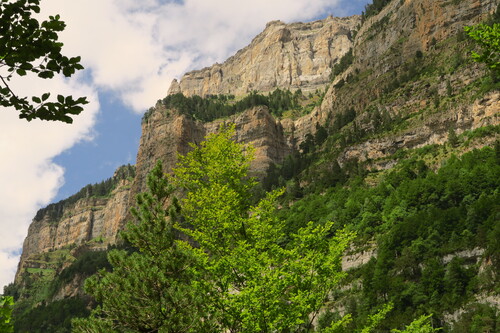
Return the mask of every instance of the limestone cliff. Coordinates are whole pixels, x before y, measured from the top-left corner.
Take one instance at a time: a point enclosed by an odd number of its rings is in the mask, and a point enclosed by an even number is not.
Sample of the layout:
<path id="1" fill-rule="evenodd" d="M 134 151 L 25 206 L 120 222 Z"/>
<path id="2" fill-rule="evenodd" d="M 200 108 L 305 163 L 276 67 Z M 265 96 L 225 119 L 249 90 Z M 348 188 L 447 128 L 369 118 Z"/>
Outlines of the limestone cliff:
<path id="1" fill-rule="evenodd" d="M 311 91 L 323 86 L 328 83 L 332 66 L 352 47 L 354 31 L 361 21 L 359 15 L 345 18 L 330 17 L 326 19 L 308 23 L 298 23 L 286 24 L 280 21 L 275 21 L 268 23 L 264 31 L 255 38 L 250 45 L 239 51 L 222 64 L 216 64 L 210 67 L 186 73 L 179 82 L 174 79 L 169 90 L 169 94 L 181 92 L 188 96 L 194 95 L 225 94 L 243 95 L 255 90 L 262 92 L 268 92 L 278 87 L 295 90 L 300 88 L 304 91 Z"/>
<path id="2" fill-rule="evenodd" d="M 390 2 L 379 14 L 369 18 L 361 27 L 354 42 L 354 54 L 357 64 L 377 69 L 381 72 L 385 72 L 402 64 L 404 60 L 415 55 L 415 52 L 419 50 L 424 52 L 435 47 L 437 43 L 462 31 L 464 26 L 476 24 L 484 19 L 496 9 L 496 0 L 449 1 L 445 0 L 401 0 Z M 390 52 L 390 48 L 398 48 L 398 53 Z M 404 47 L 399 47 L 400 43 Z"/>
<path id="3" fill-rule="evenodd" d="M 129 209 L 128 205 L 132 178 L 130 174 L 122 175 L 116 175 L 125 167 L 121 167 L 110 180 L 115 184 L 111 192 L 104 196 L 94 195 L 87 193 L 74 200 L 64 200 L 56 204 L 51 205 L 39 212 L 29 227 L 28 234 L 24 241 L 22 254 L 16 277 L 16 282 L 22 272 L 31 267 L 40 267 L 37 263 L 33 263 L 31 259 L 43 253 L 51 252 L 84 244 L 96 239 L 100 240 L 96 243 L 98 248 L 105 248 L 109 244 L 114 244 L 118 236 L 118 232 L 123 226 L 125 217 Z M 93 188 L 89 185 L 88 189 Z"/>
<path id="4" fill-rule="evenodd" d="M 200 143 L 206 135 L 216 132 L 223 123 L 234 123 L 236 127 L 236 141 L 252 144 L 255 149 L 255 158 L 251 165 L 252 174 L 259 177 L 264 175 L 270 163 L 279 163 L 291 152 L 292 148 L 289 144 L 281 123 L 273 118 L 265 106 L 255 107 L 237 115 L 232 116 L 227 119 L 206 123 L 195 121 L 173 110 L 167 110 L 162 104 L 158 102 L 153 113 L 142 126 L 142 133 L 136 165 L 137 172 L 135 181 L 132 188 L 132 194 L 145 190 L 145 178 L 147 174 L 158 160 L 162 160 L 166 171 L 169 172 L 176 164 L 178 154 L 184 154 L 191 150 L 190 143 Z M 132 195 L 132 199 L 136 196 Z"/>
<path id="5" fill-rule="evenodd" d="M 463 26 L 475 24 L 485 19 L 495 11 L 498 2 L 494 0 L 478 1 L 458 1 L 402 0 L 390 2 L 381 12 L 365 21 L 357 33 L 353 46 L 354 63 L 341 75 L 335 79 L 326 94 L 320 107 L 294 123 L 299 140 L 307 133 L 313 132 L 317 123 L 331 126 L 335 117 L 349 109 L 356 110 L 356 121 L 342 131 L 353 131 L 354 126 L 366 133 L 374 130 L 374 113 L 384 112 L 392 118 L 406 119 L 404 127 L 393 129 L 389 135 L 371 137 L 363 142 L 347 146 L 339 158 L 340 165 L 349 159 L 372 160 L 375 168 L 388 167 L 383 159 L 403 148 L 414 148 L 426 145 L 447 142 L 448 130 L 453 129 L 459 133 L 489 125 L 498 125 L 500 121 L 500 95 L 494 91 L 484 95 L 469 92 L 477 80 L 485 74 L 485 68 L 469 62 L 469 46 L 463 46 L 468 42 L 463 35 Z"/>

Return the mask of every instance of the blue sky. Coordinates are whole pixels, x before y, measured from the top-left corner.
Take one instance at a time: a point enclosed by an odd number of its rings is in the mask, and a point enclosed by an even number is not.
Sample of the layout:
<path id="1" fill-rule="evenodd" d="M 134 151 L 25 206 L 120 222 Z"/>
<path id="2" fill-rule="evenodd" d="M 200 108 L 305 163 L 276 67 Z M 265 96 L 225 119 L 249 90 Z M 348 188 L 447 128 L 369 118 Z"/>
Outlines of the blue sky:
<path id="1" fill-rule="evenodd" d="M 345 16 L 360 14 L 368 0 L 255 0 L 248 2 L 225 0 L 141 0 L 43 0 L 41 19 L 58 13 L 68 26 L 60 36 L 64 44 L 63 53 L 69 56 L 80 55 L 86 69 L 69 79 L 57 77 L 52 80 L 21 79 L 12 81 L 12 87 L 26 95 L 38 94 L 49 91 L 77 96 L 87 96 L 91 102 L 72 125 L 35 121 L 27 123 L 18 119 L 15 111 L 7 110 L 0 111 L 0 155 L 5 163 L 0 163 L 0 226 L 2 243 L 0 247 L 0 293 L 3 285 L 12 282 L 19 258 L 19 252 L 33 216 L 39 208 L 67 197 L 89 183 L 96 183 L 111 177 L 118 166 L 135 162 L 140 136 L 140 125 L 142 114 L 159 99 L 165 97 L 171 81 L 187 71 L 204 67 L 224 60 L 249 43 L 253 37 L 263 30 L 268 21 L 279 19 L 286 22 L 309 21 L 329 16 Z"/>
<path id="2" fill-rule="evenodd" d="M 120 166 L 126 164 L 135 164 L 141 131 L 141 119 L 142 115 L 131 110 L 110 92 L 103 92 L 98 94 L 102 111 L 97 116 L 95 125 L 93 129 L 94 139 L 90 141 L 84 141 L 63 152 L 54 158 L 54 162 L 64 167 L 65 171 L 64 178 L 64 184 L 58 191 L 52 202 L 64 199 L 77 192 L 86 185 L 100 182 L 112 176 L 114 171 Z"/>

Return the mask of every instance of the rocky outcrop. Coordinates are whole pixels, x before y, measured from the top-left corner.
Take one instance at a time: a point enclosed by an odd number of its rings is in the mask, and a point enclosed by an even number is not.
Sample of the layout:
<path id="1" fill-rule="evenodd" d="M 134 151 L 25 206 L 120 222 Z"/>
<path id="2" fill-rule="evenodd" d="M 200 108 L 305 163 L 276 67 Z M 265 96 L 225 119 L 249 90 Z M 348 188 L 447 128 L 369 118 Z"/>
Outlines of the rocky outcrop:
<path id="1" fill-rule="evenodd" d="M 132 194 L 131 199 L 133 200 L 136 194 L 146 189 L 146 178 L 149 171 L 151 170 L 158 160 L 162 160 L 164 168 L 167 172 L 171 170 L 177 162 L 177 155 L 186 153 L 191 149 L 189 143 L 198 143 L 204 138 L 204 130 L 202 125 L 173 110 L 167 110 L 161 103 L 157 103 L 150 117 L 142 123 L 142 133 L 139 145 L 136 164 L 136 177 L 132 189 Z"/>
<path id="2" fill-rule="evenodd" d="M 255 149 L 254 159 L 251 165 L 251 172 L 253 176 L 262 177 L 271 163 L 279 163 L 290 153 L 292 149 L 281 123 L 273 118 L 266 106 L 261 106 L 250 109 L 238 115 L 231 116 L 227 119 L 206 123 L 195 121 L 173 110 L 168 110 L 159 102 L 148 120 L 142 124 L 142 133 L 136 165 L 136 177 L 133 187 L 131 198 L 133 199 L 136 193 L 145 190 L 145 178 L 147 174 L 158 160 L 162 160 L 166 172 L 170 172 L 177 162 L 177 154 L 185 154 L 192 149 L 190 145 L 200 143 L 206 135 L 216 132 L 223 123 L 234 123 L 236 128 L 236 141 L 251 144 Z"/>
<path id="3" fill-rule="evenodd" d="M 436 44 L 462 31 L 464 26 L 475 24 L 483 20 L 496 9 L 496 0 L 476 1 L 451 1 L 441 0 L 437 1 L 425 0 L 407 1 L 391 1 L 379 14 L 367 19 L 360 27 L 353 42 L 354 64 L 330 84 L 320 107 L 316 108 L 309 114 L 294 121 L 283 121 L 286 132 L 293 133 L 293 139 L 299 143 L 304 140 L 306 134 L 315 132 L 317 125 L 330 125 L 334 115 L 353 107 L 360 114 L 369 102 L 381 95 L 387 80 L 395 78 L 391 76 L 383 77 L 390 71 L 398 71 L 403 64 L 412 62 L 416 57 L 417 52 L 435 51 Z M 444 116 L 435 116 L 428 120 L 429 128 L 441 122 L 443 128 L 439 133 L 435 133 L 433 128 L 413 130 L 417 132 L 412 134 L 405 133 L 395 140 L 389 140 L 378 147 L 369 144 L 360 154 L 352 155 L 347 151 L 344 156 L 356 158 L 375 152 L 383 151 L 387 155 L 406 145 L 408 136 L 416 135 L 419 139 L 411 142 L 410 146 L 445 142 L 449 126 L 454 120 L 444 118 L 457 117 L 459 130 L 476 128 L 490 124 L 498 124 L 499 118 L 492 119 L 491 114 L 487 115 L 474 111 L 472 105 L 467 105 L 450 111 Z M 364 79 L 368 84 L 359 85 L 349 93 L 341 95 L 335 86 L 341 79 L 348 80 L 348 75 L 355 76 L 361 72 L 369 73 Z M 475 66 L 463 72 L 442 79 L 440 94 L 445 89 L 444 84 L 447 79 L 458 87 L 481 75 L 481 71 Z M 404 109 L 418 110 L 417 106 L 406 107 L 416 100 L 404 95 L 389 113 L 395 114 Z M 498 110 L 498 96 L 495 95 L 488 99 L 490 113 Z M 426 103 L 423 97 L 417 103 Z M 392 143 L 404 140 L 402 145 Z M 475 104 L 486 102 L 479 100 Z"/>
<path id="4" fill-rule="evenodd" d="M 135 195 L 146 189 L 146 177 L 157 161 L 162 160 L 166 172 L 170 172 L 177 162 L 177 154 L 185 154 L 191 150 L 191 143 L 198 144 L 208 134 L 216 132 L 224 122 L 230 122 L 236 124 L 236 141 L 251 144 L 255 149 L 255 158 L 250 166 L 252 175 L 262 178 L 271 163 L 279 163 L 291 150 L 281 123 L 273 118 L 266 107 L 256 107 L 227 119 L 206 123 L 194 121 L 174 110 L 167 110 L 160 102 L 147 121 L 143 122 L 141 139 L 137 159 L 135 180 L 125 179 L 120 180 L 113 191 L 105 197 L 87 195 L 71 203 L 64 204 L 56 218 L 48 211 L 35 218 L 29 228 L 28 233 L 23 245 L 23 251 L 16 279 L 28 268 L 40 268 L 39 260 L 29 260 L 34 256 L 68 247 L 82 245 L 98 237 L 99 241 L 91 247 L 105 248 L 109 244 L 115 244 L 120 231 L 131 218 L 129 214 L 130 207 L 135 206 Z"/>
<path id="5" fill-rule="evenodd" d="M 352 46 L 353 34 L 360 22 L 360 16 L 353 16 L 344 18 L 329 17 L 323 20 L 307 23 L 298 23 L 286 24 L 280 21 L 275 21 L 268 23 L 264 31 L 255 38 L 250 45 L 239 51 L 222 64 L 216 64 L 210 67 L 186 73 L 179 82 L 174 79 L 169 90 L 169 94 L 180 92 L 187 96 L 195 95 L 226 94 L 243 95 L 255 90 L 262 92 L 273 91 L 276 87 L 294 90 L 299 88 L 306 92 L 322 87 L 329 82 L 331 68 Z"/>
<path id="6" fill-rule="evenodd" d="M 382 73 L 400 65 L 407 59 L 415 56 L 416 51 L 427 51 L 441 41 L 463 30 L 463 26 L 476 24 L 486 18 L 496 7 L 496 0 L 451 1 L 447 0 L 401 0 L 390 2 L 379 14 L 369 18 L 361 27 L 354 42 L 354 54 L 356 64 L 376 69 Z M 394 53 L 390 50 L 399 44 L 398 52 Z"/>
<path id="7" fill-rule="evenodd" d="M 368 244 L 369 246 L 364 249 L 351 248 L 348 252 L 343 255 L 341 263 L 342 271 L 347 271 L 351 269 L 357 268 L 369 262 L 373 258 L 377 258 L 377 249 L 375 244 Z"/>
<path id="8" fill-rule="evenodd" d="M 477 1 L 461 1 L 401 0 L 391 2 L 376 15 L 367 19 L 357 33 L 353 46 L 354 63 L 329 86 L 321 105 L 310 114 L 294 123 L 296 140 L 300 141 L 306 133 L 314 133 L 316 124 L 330 126 L 337 115 L 349 109 L 355 110 L 357 115 L 355 122 L 357 127 L 369 132 L 373 129 L 370 119 L 370 106 L 386 113 L 394 118 L 401 117 L 409 118 L 405 128 L 384 136 L 373 136 L 362 142 L 346 147 L 337 160 L 342 166 L 347 160 L 374 161 L 373 168 L 388 168 L 394 164 L 382 160 L 403 148 L 410 149 L 432 144 L 444 144 L 448 139 L 448 131 L 453 128 L 457 134 L 488 125 L 498 125 L 500 121 L 500 93 L 494 91 L 484 96 L 468 96 L 457 102 L 432 106 L 434 99 L 445 100 L 458 91 L 465 91 L 467 85 L 485 75 L 484 67 L 471 64 L 463 65 L 459 71 L 445 71 L 454 56 L 466 64 L 469 51 L 464 49 L 465 41 L 451 42 L 452 50 L 447 49 L 450 45 L 448 39 L 463 31 L 463 26 L 476 24 L 485 19 L 496 9 L 497 0 Z M 434 65 L 443 67 L 444 72 L 428 74 L 431 78 L 422 78 L 406 85 L 404 90 L 390 100 L 381 100 L 390 82 L 395 81 L 410 67 L 431 66 L 425 62 L 427 58 L 442 62 Z M 358 80 L 361 76 L 364 84 L 350 84 L 350 89 L 341 91 L 336 84 L 340 81 Z M 394 87 L 398 88 L 404 85 L 402 78 Z M 446 92 L 447 81 L 454 91 Z M 496 138 L 490 138 L 490 143 Z"/>
<path id="9" fill-rule="evenodd" d="M 65 204 L 62 208 L 61 217 L 54 218 L 49 212 L 40 217 L 34 219 L 29 228 L 28 234 L 23 243 L 23 250 L 16 277 L 16 282 L 21 272 L 32 265 L 30 258 L 39 254 L 53 251 L 68 247 L 77 246 L 98 238 L 100 246 L 105 248 L 109 244 L 115 244 L 118 236 L 118 231 L 123 227 L 125 218 L 129 209 L 129 200 L 131 179 L 121 179 L 113 190 L 107 197 L 84 197 L 73 203 Z"/>
<path id="10" fill-rule="evenodd" d="M 442 144 L 448 141 L 449 130 L 453 128 L 458 135 L 467 130 L 473 130 L 480 127 L 500 124 L 500 92 L 492 92 L 481 98 L 476 100 L 472 105 L 465 105 L 452 109 L 445 113 L 439 113 L 431 115 L 426 119 L 416 128 L 411 128 L 391 136 L 371 139 L 359 144 L 352 145 L 346 148 L 339 158 L 339 162 L 342 166 L 347 160 L 355 159 L 362 162 L 368 160 L 377 160 L 391 155 L 401 149 L 407 149 L 418 148 L 432 144 Z M 386 165 L 383 160 L 379 163 L 375 163 L 373 167 L 379 169 L 384 169 L 392 165 Z M 495 137 L 489 138 L 491 144 L 493 144 Z"/>

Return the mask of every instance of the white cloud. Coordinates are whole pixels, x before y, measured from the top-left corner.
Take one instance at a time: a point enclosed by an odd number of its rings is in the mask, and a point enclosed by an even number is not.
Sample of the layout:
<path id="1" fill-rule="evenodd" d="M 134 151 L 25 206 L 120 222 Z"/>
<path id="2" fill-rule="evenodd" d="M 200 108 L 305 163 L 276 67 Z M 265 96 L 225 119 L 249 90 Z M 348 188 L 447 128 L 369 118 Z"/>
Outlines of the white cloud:
<path id="1" fill-rule="evenodd" d="M 217 61 L 221 62 L 238 49 L 245 46 L 256 34 L 262 31 L 268 21 L 278 19 L 286 21 L 308 20 L 332 8 L 339 0 L 318 0 L 313 2 L 304 0 L 261 0 L 247 1 L 215 0 L 210 1 L 204 0 L 167 1 L 151 0 L 138 2 L 131 0 L 74 0 L 70 2 L 63 0 L 47 0 L 44 4 L 44 13 L 59 13 L 68 26 L 62 36 L 68 53 L 81 55 L 85 66 L 92 70 L 93 84 L 103 89 L 109 89 L 119 93 L 124 101 L 138 112 L 142 112 L 166 95 L 171 80 L 189 70 L 210 65 Z"/>
<path id="2" fill-rule="evenodd" d="M 215 62 L 221 62 L 240 48 L 248 44 L 255 35 L 263 30 L 268 21 L 279 19 L 287 22 L 309 20 L 321 14 L 329 14 L 341 0 L 263 0 L 245 1 L 223 0 L 142 0 L 46 0 L 41 3 L 42 9 L 41 17 L 57 14 L 68 24 L 61 36 L 64 46 L 63 52 L 69 56 L 82 55 L 82 62 L 86 68 L 86 86 L 73 78 L 69 82 L 59 78 L 42 82 L 44 86 L 36 86 L 38 80 L 21 80 L 18 87 L 27 95 L 40 90 L 71 94 L 78 96 L 87 95 L 93 101 L 72 125 L 35 121 L 28 123 L 18 119 L 15 111 L 1 110 L 0 115 L 0 185 L 0 225 L 2 232 L 0 247 L 0 286 L 12 280 L 18 257 L 12 255 L 20 246 L 36 209 L 50 202 L 63 180 L 63 169 L 52 162 L 53 158 L 81 140 L 89 139 L 96 114 L 98 110 L 97 91 L 104 90 L 113 92 L 138 112 L 142 112 L 165 95 L 172 79 L 181 76 L 185 71 L 210 65 Z"/>
<path id="3" fill-rule="evenodd" d="M 18 118 L 18 114 L 15 110 L 7 109 L 0 109 L 0 155 L 2 159 L 0 166 L 0 228 L 1 232 L 0 253 L 0 294 L 3 285 L 12 282 L 19 258 L 17 254 L 27 231 L 29 225 L 37 209 L 50 202 L 63 182 L 63 168 L 51 162 L 52 158 L 81 140 L 90 139 L 95 116 L 99 108 L 96 92 L 86 85 L 79 84 L 74 81 L 69 82 L 59 77 L 52 80 L 39 80 L 26 77 L 13 82 L 12 87 L 18 92 L 28 95 L 40 94 L 44 92 L 60 93 L 65 95 L 88 96 L 91 102 L 80 116 L 74 118 L 74 123 L 70 125 L 61 123 L 37 121 L 27 122 Z"/>

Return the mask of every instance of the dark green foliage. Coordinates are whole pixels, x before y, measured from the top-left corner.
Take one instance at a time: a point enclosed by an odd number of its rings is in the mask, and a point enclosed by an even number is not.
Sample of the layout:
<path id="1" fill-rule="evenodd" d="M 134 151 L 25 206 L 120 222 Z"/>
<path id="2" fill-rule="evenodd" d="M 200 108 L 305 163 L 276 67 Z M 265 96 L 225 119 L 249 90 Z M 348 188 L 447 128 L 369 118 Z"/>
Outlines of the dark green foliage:
<path id="1" fill-rule="evenodd" d="M 314 136 L 312 134 L 308 133 L 307 135 L 306 133 L 305 139 L 299 146 L 301 153 L 301 154 L 305 155 L 309 153 L 314 151 L 316 148 L 316 144 Z"/>
<path id="2" fill-rule="evenodd" d="M 269 190 L 285 186 L 287 181 L 295 178 L 295 181 L 291 184 L 287 190 L 287 196 L 291 198 L 302 196 L 302 190 L 297 180 L 301 172 L 308 168 L 317 157 L 317 149 L 325 142 L 328 137 L 328 132 L 325 127 L 318 124 L 317 123 L 315 135 L 307 134 L 304 141 L 299 144 L 299 151 L 296 151 L 286 157 L 281 164 L 271 164 L 267 171 L 266 177 L 263 180 L 262 185 L 265 190 Z M 333 183 L 328 184 L 332 185 Z"/>
<path id="3" fill-rule="evenodd" d="M 360 235 L 360 241 L 378 236 L 378 257 L 353 274 L 363 280 L 363 291 L 356 307 L 356 317 L 364 318 L 366 309 L 391 300 L 396 307 L 388 316 L 388 322 L 394 327 L 415 317 L 415 313 L 435 313 L 437 320 L 441 320 L 444 311 L 453 311 L 470 301 L 472 295 L 480 290 L 491 292 L 496 282 L 478 283 L 478 266 L 458 257 L 453 258 L 447 263 L 443 263 L 443 256 L 458 251 L 478 247 L 486 249 L 486 255 L 495 263 L 499 262 L 498 238 L 500 234 L 498 224 L 500 208 L 500 165 L 497 150 L 487 147 L 448 160 L 435 174 L 418 158 L 403 161 L 376 186 L 370 187 L 352 178 L 348 187 L 333 187 L 320 194 L 309 194 L 281 213 L 287 218 L 287 226 L 291 233 L 305 221 L 312 220 L 319 224 L 332 219 L 338 227 L 346 224 Z"/>
<path id="4" fill-rule="evenodd" d="M 281 164 L 271 164 L 262 183 L 264 189 L 268 190 L 279 187 L 285 186 L 287 181 L 295 179 L 293 183 L 287 185 L 287 197 L 292 198 L 295 193 L 295 198 L 301 197 L 304 192 L 299 185 L 298 179 L 300 174 L 314 163 L 321 155 L 321 147 L 327 140 L 329 136 L 329 132 L 324 126 L 317 124 L 315 135 L 307 134 L 304 141 L 299 144 L 299 151 L 294 152 L 286 157 Z M 329 165 L 327 169 L 317 174 L 313 185 L 309 186 L 308 191 L 314 191 L 328 188 L 337 184 L 343 184 L 347 178 L 363 175 L 364 171 L 356 161 L 349 161 L 342 169 L 335 159 Z M 330 128 L 330 133 L 345 145 L 366 135 L 354 127 L 352 136 L 338 133 L 343 127 L 353 122 L 356 116 L 356 112 L 352 108 L 343 113 L 337 114 L 334 118 L 333 124 Z M 384 120 L 383 124 L 389 124 L 390 118 L 384 111 Z M 380 126 L 376 130 L 381 130 Z"/>
<path id="5" fill-rule="evenodd" d="M 210 95 L 203 98 L 197 95 L 190 97 L 186 97 L 181 93 L 170 95 L 163 99 L 162 103 L 168 109 L 176 109 L 181 113 L 201 121 L 208 122 L 233 115 L 255 106 L 267 106 L 272 114 L 280 118 L 285 110 L 300 109 L 300 100 L 303 96 L 299 89 L 294 93 L 288 90 L 282 90 L 278 88 L 266 96 L 254 91 L 239 101 L 234 101 L 234 96 L 218 95 Z M 143 122 L 147 120 L 153 110 L 149 110 L 143 117 Z"/>
<path id="6" fill-rule="evenodd" d="M 177 94 L 170 95 L 163 99 L 162 104 L 168 109 L 176 109 L 183 114 L 202 121 L 210 121 L 229 116 L 238 112 L 234 106 L 227 102 L 235 100 L 224 95 L 208 96 L 204 98 L 197 95 L 189 97 L 184 96 L 181 92 Z M 254 94 L 252 101 L 258 104 L 259 98 Z"/>
<path id="7" fill-rule="evenodd" d="M 448 142 L 451 147 L 457 147 L 459 143 L 459 139 L 454 129 L 452 128 L 451 127 L 448 133 Z"/>
<path id="8" fill-rule="evenodd" d="M 497 134 L 500 134 L 500 125 L 489 125 L 487 126 L 481 127 L 470 131 L 466 131 L 459 137 L 463 137 L 466 138 L 466 143 L 474 139 L 479 138 L 491 136 L 493 136 Z M 497 139 L 495 147 L 499 142 Z"/>
<path id="9" fill-rule="evenodd" d="M 120 167 L 116 170 L 114 176 L 113 176 L 117 181 L 127 179 L 131 179 L 135 177 L 135 166 L 133 165 L 128 164 Z"/>
<path id="10" fill-rule="evenodd" d="M 333 86 L 337 89 L 341 89 L 345 84 L 346 83 L 344 79 L 342 78 Z"/>
<path id="11" fill-rule="evenodd" d="M 39 210 L 35 216 L 34 221 L 40 221 L 48 214 L 50 221 L 58 221 L 63 216 L 64 208 L 75 203 L 82 198 L 88 198 L 93 196 L 100 197 L 108 196 L 113 191 L 120 180 L 126 179 L 131 177 L 135 177 L 135 167 L 129 164 L 121 167 L 115 172 L 115 176 L 96 184 L 84 186 L 78 193 L 56 203 L 50 204 L 46 207 Z"/>
<path id="12" fill-rule="evenodd" d="M 329 144 L 336 143 L 341 149 L 351 144 L 361 142 L 368 137 L 379 133 L 383 133 L 393 129 L 402 124 L 407 119 L 395 114 L 390 114 L 386 108 L 379 109 L 379 106 L 371 105 L 362 112 L 368 115 L 359 120 L 355 121 L 356 115 L 355 109 L 351 108 L 343 112 L 340 112 L 334 116 L 329 129 L 330 136 L 328 140 Z"/>
<path id="13" fill-rule="evenodd" d="M 328 135 L 328 133 L 326 129 L 322 126 L 318 124 L 316 126 L 316 131 L 314 137 L 315 144 L 319 146 L 323 144 L 323 142 L 327 139 Z"/>
<path id="14" fill-rule="evenodd" d="M 197 273 L 191 269 L 194 259 L 191 253 L 182 248 L 175 239 L 172 220 L 177 218 L 179 207 L 175 198 L 170 197 L 173 189 L 163 176 L 161 162 L 148 175 L 147 183 L 149 191 L 138 195 L 137 200 L 138 208 L 131 210 L 137 223 L 129 223 L 122 236 L 137 251 L 113 250 L 109 252 L 108 259 L 113 271 L 101 270 L 85 282 L 85 290 L 102 304 L 94 310 L 89 318 L 74 320 L 74 331 L 79 332 L 209 332 L 204 328 L 210 323 L 200 312 L 203 295 L 197 294 L 191 286 L 197 279 Z M 166 210 L 164 207 L 170 199 L 172 203 Z"/>
<path id="15" fill-rule="evenodd" d="M 346 125 L 350 123 L 354 120 L 356 116 L 356 111 L 352 108 L 350 109 L 349 109 L 345 112 L 337 114 L 334 119 L 332 126 L 333 131 L 337 131 L 344 127 Z"/>
<path id="16" fill-rule="evenodd" d="M 387 94 L 403 86 L 407 83 L 416 80 L 423 73 L 428 69 L 422 66 L 422 57 L 417 57 L 413 60 L 403 64 L 401 72 L 395 72 L 392 80 L 385 86 L 384 91 Z M 464 61 L 460 58 L 460 60 L 453 66 L 457 67 Z M 457 52 L 455 56 L 456 57 L 461 57 L 461 53 Z"/>
<path id="17" fill-rule="evenodd" d="M 20 287 L 17 285 L 13 283 L 11 283 L 5 286 L 4 285 L 3 294 L 5 296 L 12 296 L 15 302 L 19 297 L 20 295 Z"/>
<path id="18" fill-rule="evenodd" d="M 80 254 L 77 258 L 71 265 L 65 268 L 57 275 L 55 280 L 51 284 L 52 293 L 54 293 L 67 283 L 70 283 L 77 275 L 81 278 L 85 278 L 97 273 L 98 270 L 103 269 L 112 269 L 107 259 L 107 251 L 91 251 L 87 250 Z"/>
<path id="19" fill-rule="evenodd" d="M 15 321 L 14 332 L 19 333 L 45 333 L 49 332 L 66 333 L 71 332 L 71 318 L 88 316 L 90 311 L 87 308 L 89 302 L 77 297 L 74 297 L 52 302 L 48 304 L 42 304 L 30 310 L 22 316 L 17 317 Z"/>
<path id="20" fill-rule="evenodd" d="M 0 296 L 0 332 L 4 333 L 8 333 L 13 332 L 12 313 L 14 303 L 13 298 L 14 297 L 8 296 Z"/>
<path id="21" fill-rule="evenodd" d="M 343 72 L 353 63 L 354 59 L 352 47 L 347 53 L 343 55 L 339 62 L 333 66 L 332 71 L 330 75 L 330 79 L 332 80 L 338 75 Z"/>
<path id="22" fill-rule="evenodd" d="M 474 333 L 497 332 L 500 330 L 500 315 L 497 308 L 495 308 L 490 305 L 477 303 L 468 306 L 464 314 L 460 318 L 456 324 L 450 332 L 455 333 Z"/>
<path id="23" fill-rule="evenodd" d="M 267 174 L 262 183 L 263 189 L 270 190 L 279 187 L 285 186 L 287 181 L 297 176 L 308 166 L 310 162 L 310 158 L 298 153 L 294 153 L 287 156 L 281 164 L 271 164 L 268 170 L 267 169 Z M 296 195 L 295 197 L 300 197 L 300 186 L 295 186 L 294 190 L 293 190 Z"/>
<path id="24" fill-rule="evenodd" d="M 39 97 L 34 95 L 29 101 L 27 97 L 20 97 L 14 93 L 8 83 L 14 75 L 23 76 L 30 72 L 36 74 L 39 78 L 46 79 L 53 78 L 56 73 L 61 73 L 67 77 L 84 68 L 80 63 L 80 57 L 69 58 L 61 54 L 63 44 L 58 41 L 58 34 L 64 30 L 66 24 L 61 21 L 59 15 L 49 17 L 49 20 L 40 23 L 31 15 L 40 13 L 39 0 L 20 0 L 14 1 L 0 0 L 0 67 L 6 66 L 7 73 L 0 75 L 0 105 L 4 107 L 13 107 L 20 112 L 19 117 L 30 121 L 34 119 L 54 120 L 72 123 L 72 116 L 77 115 L 83 110 L 82 106 L 88 103 L 86 97 L 81 97 L 74 100 L 72 96 L 58 95 L 55 101 L 49 101 L 50 93 L 46 93 Z"/>

